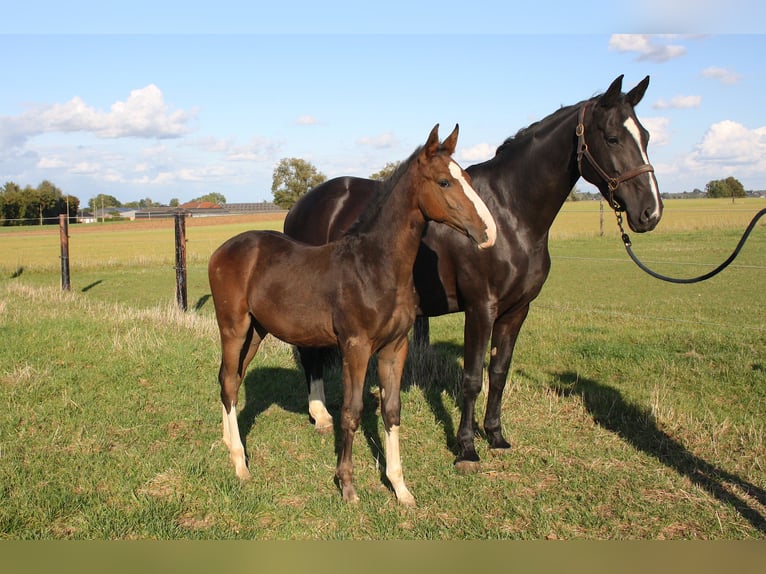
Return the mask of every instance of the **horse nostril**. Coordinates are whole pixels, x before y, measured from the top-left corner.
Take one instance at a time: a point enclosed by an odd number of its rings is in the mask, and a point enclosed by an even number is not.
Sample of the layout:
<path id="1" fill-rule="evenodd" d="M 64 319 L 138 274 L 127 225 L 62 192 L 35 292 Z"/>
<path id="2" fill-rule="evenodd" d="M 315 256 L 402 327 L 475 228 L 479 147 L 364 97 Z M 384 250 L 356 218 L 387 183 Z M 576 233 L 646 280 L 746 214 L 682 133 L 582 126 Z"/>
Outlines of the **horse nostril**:
<path id="1" fill-rule="evenodd" d="M 642 223 L 646 223 L 652 221 L 654 218 L 655 211 L 653 208 L 649 207 L 644 210 L 640 218 Z"/>

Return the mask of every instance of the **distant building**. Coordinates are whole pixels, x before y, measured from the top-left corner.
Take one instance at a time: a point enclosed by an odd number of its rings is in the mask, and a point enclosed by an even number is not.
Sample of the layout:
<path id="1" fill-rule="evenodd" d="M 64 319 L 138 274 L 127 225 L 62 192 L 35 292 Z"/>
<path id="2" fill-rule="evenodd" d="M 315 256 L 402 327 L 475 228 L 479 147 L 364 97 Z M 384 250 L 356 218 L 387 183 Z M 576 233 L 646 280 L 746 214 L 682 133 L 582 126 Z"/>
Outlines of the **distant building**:
<path id="1" fill-rule="evenodd" d="M 275 212 L 286 211 L 271 202 L 258 202 L 254 203 L 229 203 L 225 204 L 225 208 L 232 214 L 247 214 L 254 213 Z"/>

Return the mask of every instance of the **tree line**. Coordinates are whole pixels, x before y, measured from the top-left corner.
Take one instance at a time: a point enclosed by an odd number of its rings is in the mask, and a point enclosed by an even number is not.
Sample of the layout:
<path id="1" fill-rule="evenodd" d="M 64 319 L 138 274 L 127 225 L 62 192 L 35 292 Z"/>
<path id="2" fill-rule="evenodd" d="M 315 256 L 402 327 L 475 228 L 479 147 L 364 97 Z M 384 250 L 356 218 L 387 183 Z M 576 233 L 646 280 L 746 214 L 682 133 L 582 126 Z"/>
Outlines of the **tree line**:
<path id="1" fill-rule="evenodd" d="M 80 199 L 72 195 L 66 195 L 50 181 L 45 180 L 36 187 L 28 185 L 23 188 L 13 182 L 7 182 L 0 190 L 0 225 L 6 226 L 11 225 L 48 224 L 57 223 L 59 215 L 68 215 L 70 222 L 77 213 L 80 205 Z"/>
<path id="2" fill-rule="evenodd" d="M 8 182 L 0 188 L 0 226 L 57 224 L 59 215 L 68 214 L 70 222 L 74 221 L 80 209 L 80 198 L 67 194 L 46 179 L 36 187 L 28 185 L 23 188 L 13 182 Z M 310 189 L 326 181 L 327 177 L 308 161 L 300 158 L 282 158 L 273 171 L 272 190 L 275 205 L 287 210 Z M 747 193 L 739 179 L 731 177 L 710 181 L 705 187 L 705 193 L 699 190 L 699 195 L 714 198 L 733 198 L 746 197 Z M 88 200 L 88 206 L 92 212 L 101 209 L 128 207 L 144 209 L 163 206 L 148 198 L 123 204 L 115 197 L 105 194 L 99 194 Z M 389 162 L 380 170 L 370 175 L 369 179 L 385 179 L 395 170 L 399 162 Z M 211 193 L 191 201 L 209 201 L 220 205 L 226 203 L 226 197 L 219 193 Z M 175 208 L 180 204 L 179 199 L 172 199 L 168 205 Z M 577 190 L 573 189 L 572 200 L 578 199 Z"/>

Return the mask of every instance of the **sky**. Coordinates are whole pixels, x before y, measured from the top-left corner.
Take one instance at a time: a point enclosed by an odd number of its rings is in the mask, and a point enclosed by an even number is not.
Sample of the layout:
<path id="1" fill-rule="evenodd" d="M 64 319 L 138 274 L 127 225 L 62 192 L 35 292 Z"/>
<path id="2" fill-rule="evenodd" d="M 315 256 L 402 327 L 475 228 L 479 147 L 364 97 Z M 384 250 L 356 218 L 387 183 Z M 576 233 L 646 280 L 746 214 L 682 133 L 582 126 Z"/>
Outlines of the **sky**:
<path id="1" fill-rule="evenodd" d="M 747 0 L 620 3 L 592 0 L 566 4 L 544 0 L 522 7 L 512 2 L 399 1 L 371 4 L 347 1 L 258 3 L 223 0 L 202 8 L 180 3 L 137 0 L 121 7 L 79 0 L 64 3 L 29 0 L 22 6 L 4 8 L 0 31 L 0 181 L 35 186 L 46 179 L 84 203 L 101 192 L 126 202 L 149 198 L 155 202 L 188 201 L 212 192 L 223 194 L 229 203 L 270 201 L 273 170 L 281 158 L 304 158 L 329 178 L 342 175 L 369 176 L 388 163 L 406 158 L 439 122 L 443 138 L 459 123 L 460 135 L 455 157 L 464 167 L 490 158 L 501 141 L 559 108 L 603 92 L 617 76 L 624 75 L 624 92 L 649 75 L 651 85 L 635 111 L 651 135 L 648 153 L 662 192 L 676 193 L 704 187 L 711 180 L 734 176 L 749 190 L 766 190 L 766 7 Z M 580 179 L 579 189 L 592 192 L 596 189 Z"/>

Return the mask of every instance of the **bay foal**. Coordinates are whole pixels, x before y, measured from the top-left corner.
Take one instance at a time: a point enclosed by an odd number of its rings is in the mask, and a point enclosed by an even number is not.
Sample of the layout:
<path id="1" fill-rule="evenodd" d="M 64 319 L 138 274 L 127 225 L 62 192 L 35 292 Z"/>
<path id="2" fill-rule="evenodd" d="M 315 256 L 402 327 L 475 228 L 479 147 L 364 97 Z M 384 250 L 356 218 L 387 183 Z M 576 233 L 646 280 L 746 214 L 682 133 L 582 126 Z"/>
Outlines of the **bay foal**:
<path id="1" fill-rule="evenodd" d="M 415 319 L 416 299 L 412 269 L 427 219 L 444 223 L 466 234 L 481 250 L 494 244 L 497 227 L 487 208 L 471 186 L 468 176 L 452 159 L 458 136 L 458 128 L 440 145 L 437 125 L 432 130 L 425 145 L 417 149 L 384 183 L 381 190 L 348 233 L 336 241 L 319 246 L 306 245 L 273 231 L 247 231 L 228 240 L 213 253 L 209 262 L 209 281 L 220 333 L 222 357 L 219 373 L 222 405 L 223 437 L 240 480 L 250 478 L 236 414 L 238 391 L 247 368 L 268 332 L 286 342 L 303 347 L 338 347 L 342 353 L 343 401 L 341 416 L 342 447 L 336 471 L 344 501 L 358 501 L 353 482 L 352 445 L 361 418 L 363 385 L 370 356 L 377 352 L 382 415 L 385 429 L 386 474 L 400 503 L 412 506 L 414 499 L 404 482 L 399 449 L 400 383 L 408 346 L 407 335 Z M 469 246 L 463 256 L 470 259 L 477 251 Z"/>

